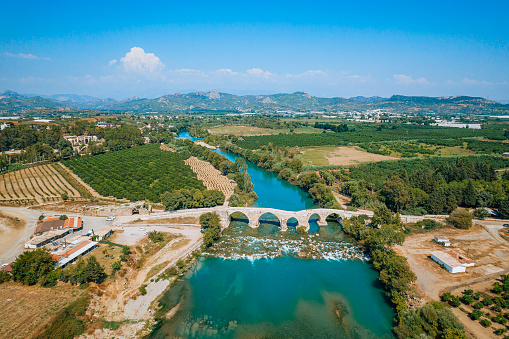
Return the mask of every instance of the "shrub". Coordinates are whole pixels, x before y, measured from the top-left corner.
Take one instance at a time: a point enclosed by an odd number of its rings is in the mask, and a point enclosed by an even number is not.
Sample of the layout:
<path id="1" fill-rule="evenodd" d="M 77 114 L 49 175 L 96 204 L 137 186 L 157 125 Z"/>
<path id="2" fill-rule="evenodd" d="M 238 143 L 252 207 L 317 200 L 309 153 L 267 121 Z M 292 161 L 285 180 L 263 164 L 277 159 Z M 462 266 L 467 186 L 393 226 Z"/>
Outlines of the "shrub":
<path id="1" fill-rule="evenodd" d="M 487 319 L 482 319 L 480 323 L 485 327 L 488 327 L 492 325 L 492 322 L 491 321 Z"/>
<path id="2" fill-rule="evenodd" d="M 483 312 L 477 309 L 475 309 L 469 314 L 470 318 L 474 320 L 478 320 L 483 314 Z"/>
<path id="3" fill-rule="evenodd" d="M 448 292 L 444 293 L 441 297 L 442 301 L 446 302 L 451 300 L 452 298 L 452 294 Z"/>
<path id="4" fill-rule="evenodd" d="M 10 274 L 2 270 L 0 270 L 0 284 L 7 281 L 11 280 L 11 278 L 12 278 Z"/>
<path id="5" fill-rule="evenodd" d="M 304 234 L 306 233 L 306 229 L 305 226 L 297 226 L 296 231 L 299 234 Z"/>
<path id="6" fill-rule="evenodd" d="M 145 295 L 147 294 L 146 287 L 147 285 L 146 284 L 142 284 L 139 288 L 139 290 L 141 294 L 141 295 Z"/>
<path id="7" fill-rule="evenodd" d="M 462 304 L 461 303 L 460 299 L 456 296 L 452 296 L 452 298 L 450 302 L 450 304 L 454 307 L 458 307 Z"/>
<path id="8" fill-rule="evenodd" d="M 68 218 L 68 216 L 66 215 L 61 215 L 59 218 L 59 220 L 67 220 Z"/>
<path id="9" fill-rule="evenodd" d="M 151 241 L 155 243 L 162 242 L 164 241 L 164 237 L 162 233 L 160 232 L 154 231 L 152 231 L 148 233 L 148 237 Z"/>
<path id="10" fill-rule="evenodd" d="M 61 194 L 61 196 L 62 200 L 67 201 L 69 198 L 68 194 L 64 192 L 64 193 Z"/>
<path id="11" fill-rule="evenodd" d="M 489 306 L 493 304 L 494 304 L 494 302 L 491 298 L 487 297 L 485 297 L 482 301 L 483 305 L 485 306 Z"/>
<path id="12" fill-rule="evenodd" d="M 176 264 L 179 269 L 181 269 L 185 267 L 186 265 L 186 260 L 182 259 L 179 259 Z"/>
<path id="13" fill-rule="evenodd" d="M 424 220 L 418 221 L 416 224 L 416 226 L 423 228 L 427 230 L 434 230 L 439 228 L 442 226 L 441 223 L 438 222 L 434 220 L 426 219 Z"/>
<path id="14" fill-rule="evenodd" d="M 507 332 L 507 329 L 505 328 L 499 328 L 501 329 L 497 329 L 495 332 L 495 334 L 500 335 L 505 334 L 503 333 Z"/>
<path id="15" fill-rule="evenodd" d="M 41 214 L 38 219 L 39 220 L 41 221 L 46 217 L 42 214 Z"/>
<path id="16" fill-rule="evenodd" d="M 474 298 L 473 297 L 469 295 L 465 295 L 462 299 L 463 303 L 466 303 L 464 304 L 469 305 L 474 302 Z"/>
<path id="17" fill-rule="evenodd" d="M 457 209 L 452 212 L 451 213 L 447 219 L 448 223 L 452 224 L 455 228 L 463 229 L 467 229 L 471 228 L 472 224 L 472 218 L 473 218 L 472 214 L 467 211 L 463 209 Z"/>
<path id="18" fill-rule="evenodd" d="M 473 309 L 481 309 L 485 306 L 480 302 L 476 302 L 473 307 L 475 308 Z"/>

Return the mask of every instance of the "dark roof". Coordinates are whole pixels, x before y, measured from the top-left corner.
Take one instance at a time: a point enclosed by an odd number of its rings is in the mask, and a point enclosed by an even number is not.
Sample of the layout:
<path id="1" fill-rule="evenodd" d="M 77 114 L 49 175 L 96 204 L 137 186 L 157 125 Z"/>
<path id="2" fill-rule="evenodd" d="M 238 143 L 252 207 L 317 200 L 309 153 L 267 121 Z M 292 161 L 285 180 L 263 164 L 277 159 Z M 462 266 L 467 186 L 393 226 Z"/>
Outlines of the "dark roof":
<path id="1" fill-rule="evenodd" d="M 65 224 L 65 220 L 49 220 L 51 221 L 42 222 L 38 223 L 36 227 L 35 233 L 47 232 L 47 231 L 59 229 L 60 229 L 61 226 L 63 228 Z"/>

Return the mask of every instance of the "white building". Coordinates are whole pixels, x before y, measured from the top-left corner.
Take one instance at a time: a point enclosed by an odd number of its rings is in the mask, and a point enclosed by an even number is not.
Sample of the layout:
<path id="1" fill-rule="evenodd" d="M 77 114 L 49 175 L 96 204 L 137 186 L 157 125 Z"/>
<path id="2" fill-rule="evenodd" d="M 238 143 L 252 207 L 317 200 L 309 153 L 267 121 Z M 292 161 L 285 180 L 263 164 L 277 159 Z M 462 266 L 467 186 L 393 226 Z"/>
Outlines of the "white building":
<path id="1" fill-rule="evenodd" d="M 447 247 L 451 246 L 450 242 L 448 238 L 444 236 L 435 236 L 434 238 L 435 242 L 444 246 Z"/>
<path id="2" fill-rule="evenodd" d="M 431 258 L 439 264 L 445 268 L 451 273 L 457 273 L 466 272 L 466 267 L 470 267 L 475 265 L 474 261 L 459 253 L 453 250 L 447 251 L 435 251 L 431 253 Z"/>

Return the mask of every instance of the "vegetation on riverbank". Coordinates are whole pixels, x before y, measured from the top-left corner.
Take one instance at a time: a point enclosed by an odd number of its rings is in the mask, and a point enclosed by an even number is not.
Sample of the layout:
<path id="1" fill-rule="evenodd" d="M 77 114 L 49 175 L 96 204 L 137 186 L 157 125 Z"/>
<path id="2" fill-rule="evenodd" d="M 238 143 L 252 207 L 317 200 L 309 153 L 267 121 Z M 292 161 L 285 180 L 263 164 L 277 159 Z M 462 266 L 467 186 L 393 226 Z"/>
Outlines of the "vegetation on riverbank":
<path id="1" fill-rule="evenodd" d="M 398 214 L 394 215 L 387 207 L 383 206 L 376 209 L 370 221 L 368 216 L 362 215 L 344 221 L 343 229 L 345 233 L 354 237 L 359 243 L 365 247 L 371 258 L 372 265 L 381 273 L 379 279 L 383 284 L 387 294 L 396 309 L 396 315 L 394 331 L 399 338 L 418 338 L 424 335 L 436 338 L 466 338 L 463 327 L 449 309 L 439 302 L 431 302 L 418 309 L 408 308 L 407 299 L 413 289 L 412 284 L 416 278 L 415 274 L 411 271 L 406 258 L 397 254 L 391 247 L 396 244 L 403 244 L 405 237 L 405 228 L 400 219 Z"/>

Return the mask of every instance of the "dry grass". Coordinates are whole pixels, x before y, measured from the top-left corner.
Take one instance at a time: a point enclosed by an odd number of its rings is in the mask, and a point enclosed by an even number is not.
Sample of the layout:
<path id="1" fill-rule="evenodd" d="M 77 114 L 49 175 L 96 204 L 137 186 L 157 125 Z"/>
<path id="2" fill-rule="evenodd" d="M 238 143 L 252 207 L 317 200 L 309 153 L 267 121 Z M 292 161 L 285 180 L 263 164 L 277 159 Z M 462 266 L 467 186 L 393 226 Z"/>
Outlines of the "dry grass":
<path id="1" fill-rule="evenodd" d="M 192 155 L 189 159 L 185 160 L 185 164 L 191 167 L 192 171 L 196 173 L 198 180 L 202 181 L 206 188 L 210 190 L 216 189 L 222 191 L 225 197 L 226 202 L 234 192 L 234 189 L 236 185 L 234 181 L 223 175 L 220 171 L 213 167 L 213 165 L 208 162 L 199 159 L 193 156 Z"/>
<path id="2" fill-rule="evenodd" d="M 324 146 L 320 147 L 308 147 L 300 148 L 300 151 L 303 155 L 303 163 L 310 165 L 350 165 L 365 162 L 378 161 L 396 159 L 398 158 L 393 157 L 369 153 L 354 147 L 336 146 Z"/>
<path id="3" fill-rule="evenodd" d="M 30 338 L 37 334 L 51 319 L 54 314 L 79 297 L 81 291 L 78 292 L 74 287 L 66 286 L 48 288 L 44 288 L 36 286 L 23 286 L 16 283 L 3 283 L 0 289 L 0 338 Z"/>

